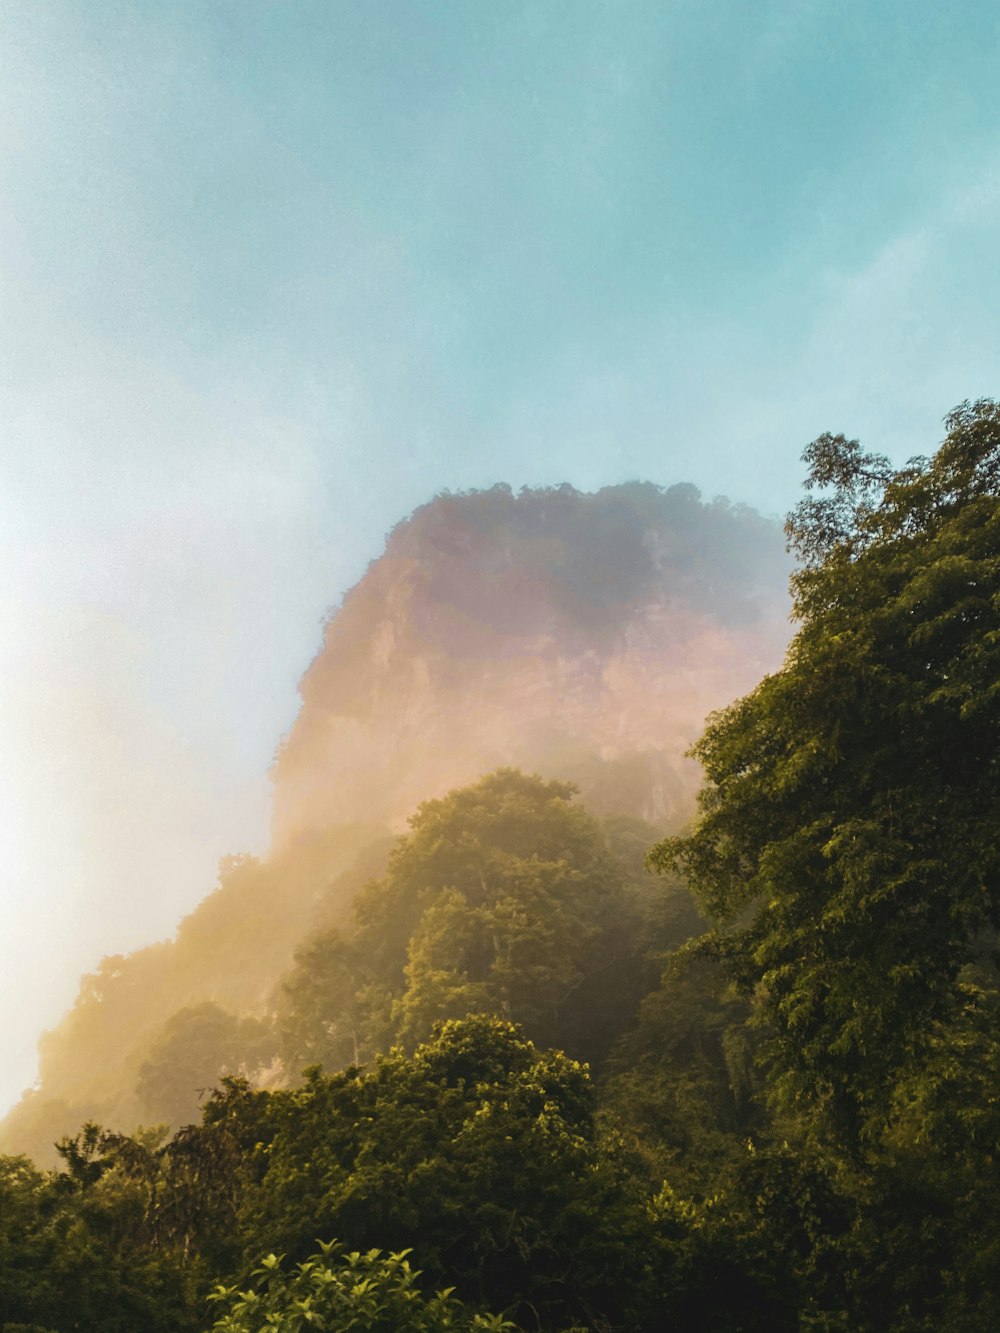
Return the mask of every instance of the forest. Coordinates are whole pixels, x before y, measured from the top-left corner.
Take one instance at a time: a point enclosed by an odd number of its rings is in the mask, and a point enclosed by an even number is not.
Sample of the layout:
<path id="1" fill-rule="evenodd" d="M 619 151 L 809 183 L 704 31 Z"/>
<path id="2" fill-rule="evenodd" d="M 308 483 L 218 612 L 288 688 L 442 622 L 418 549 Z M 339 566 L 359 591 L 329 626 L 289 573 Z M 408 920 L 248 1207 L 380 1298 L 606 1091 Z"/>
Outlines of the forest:
<path id="1" fill-rule="evenodd" d="M 141 959 L 112 959 L 87 983 L 61 1046 L 66 1069 L 90 1030 L 132 1020 L 143 1005 L 172 1014 L 126 1071 L 147 1121 L 110 1125 L 66 1103 L 29 1121 L 38 1149 L 0 1157 L 0 1329 L 12 1333 L 250 1333 L 257 1330 L 525 1330 L 540 1333 L 993 1330 L 1000 1296 L 1000 977 L 1000 405 L 985 399 L 954 410 L 938 453 L 898 468 L 843 436 L 823 435 L 806 449 L 806 496 L 786 520 L 795 631 L 783 665 L 710 718 L 693 751 L 704 776 L 695 817 L 673 828 L 583 800 L 570 776 L 499 767 L 418 806 L 397 838 L 358 824 L 300 841 L 266 864 L 234 858 L 214 896 L 180 928 L 233 963 L 227 993 L 178 1008 L 177 956 L 156 945 Z M 270 949 L 280 979 L 266 986 L 237 960 Z M 73 1086 L 87 1087 L 84 1053 Z"/>

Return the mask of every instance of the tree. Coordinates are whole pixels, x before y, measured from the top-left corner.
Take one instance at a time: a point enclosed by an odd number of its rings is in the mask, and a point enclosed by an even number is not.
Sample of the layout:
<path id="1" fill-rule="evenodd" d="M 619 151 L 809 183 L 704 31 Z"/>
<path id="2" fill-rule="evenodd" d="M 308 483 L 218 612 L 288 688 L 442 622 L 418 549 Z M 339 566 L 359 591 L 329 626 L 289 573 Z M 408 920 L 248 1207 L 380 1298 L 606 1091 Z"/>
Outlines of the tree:
<path id="1" fill-rule="evenodd" d="M 653 887 L 613 853 L 602 825 L 573 801 L 573 785 L 505 769 L 418 807 L 408 836 L 399 839 L 384 876 L 368 885 L 355 903 L 356 928 L 352 936 L 335 929 L 306 942 L 278 998 L 278 1023 L 289 1068 L 298 1069 L 310 1058 L 334 1067 L 367 1059 L 400 1040 L 409 1051 L 429 1036 L 437 1019 L 489 1013 L 523 1024 L 533 1040 L 565 1048 L 575 1057 L 599 1062 L 632 1019 L 646 982 L 652 980 L 642 949 L 642 916 Z"/>
<path id="2" fill-rule="evenodd" d="M 230 1306 L 213 1326 L 213 1333 L 255 1333 L 269 1329 L 277 1333 L 304 1333 L 315 1326 L 334 1333 L 362 1330 L 377 1333 L 502 1333 L 516 1326 L 498 1316 L 475 1314 L 445 1290 L 426 1296 L 416 1283 L 421 1274 L 410 1267 L 406 1251 L 387 1255 L 377 1250 L 347 1252 L 335 1242 L 320 1243 L 318 1252 L 297 1266 L 291 1274 L 285 1272 L 275 1254 L 267 1255 L 253 1274 L 257 1286 L 246 1290 L 219 1286 L 208 1299 Z"/>
<path id="3" fill-rule="evenodd" d="M 364 960 L 353 940 L 346 937 L 340 929 L 334 927 L 306 940 L 296 952 L 296 966 L 281 986 L 277 1025 L 282 1060 L 286 1070 L 293 1076 L 309 1065 L 321 1065 L 331 1070 L 360 1062 L 362 1050 L 369 1049 L 371 1036 L 367 1016 Z"/>
<path id="4" fill-rule="evenodd" d="M 0 1327 L 52 1333 L 84 1328 L 95 1333 L 133 1333 L 137 1328 L 153 1333 L 193 1333 L 200 1325 L 195 1290 L 199 1275 L 176 1254 L 151 1245 L 145 1224 L 148 1196 L 141 1183 L 120 1168 L 118 1153 L 122 1140 L 88 1124 L 76 1137 L 59 1145 L 68 1168 L 64 1173 L 40 1172 L 24 1158 L 0 1157 Z"/>
<path id="5" fill-rule="evenodd" d="M 659 987 L 643 999 L 636 1028 L 622 1040 L 611 1061 L 611 1076 L 605 1080 L 603 1101 L 621 1128 L 635 1134 L 647 1159 L 654 1188 L 667 1178 L 673 1188 L 713 1194 L 725 1158 L 744 1154 L 748 1135 L 757 1133 L 762 1119 L 755 1098 L 756 1086 L 751 1035 L 746 1028 L 747 1001 L 736 995 L 720 965 L 699 955 L 698 949 L 682 948 L 670 959 Z"/>
<path id="6" fill-rule="evenodd" d="M 210 1000 L 177 1011 L 163 1026 L 139 1072 L 136 1091 L 147 1112 L 158 1120 L 166 1120 L 176 1127 L 198 1119 L 200 1102 L 224 1076 L 258 1069 L 274 1055 L 274 1041 L 267 1022 L 251 1017 L 238 1018 Z"/>
<path id="7" fill-rule="evenodd" d="M 875 1140 L 890 1113 L 895 1087 L 925 1060 L 934 1032 L 953 1009 L 959 975 L 1000 920 L 1000 406 L 982 400 L 947 417 L 948 436 L 933 459 L 915 458 L 900 470 L 841 436 L 823 436 L 806 449 L 809 495 L 790 517 L 785 530 L 801 564 L 792 579 L 798 630 L 782 669 L 714 718 L 694 751 L 706 770 L 698 823 L 691 835 L 662 842 L 650 853 L 653 867 L 681 869 L 716 926 L 711 947 L 755 1000 L 759 1022 L 768 1030 L 772 1096 L 777 1106 L 856 1155 Z"/>
<path id="8" fill-rule="evenodd" d="M 397 1048 L 367 1070 L 350 1069 L 328 1077 L 313 1069 L 303 1088 L 258 1095 L 267 1122 L 254 1128 L 260 1179 L 251 1154 L 239 1220 L 247 1256 L 273 1248 L 303 1262 L 318 1236 L 344 1236 L 357 1249 L 413 1247 L 417 1261 L 435 1283 L 454 1285 L 460 1298 L 493 1309 L 513 1308 L 526 1327 L 562 1328 L 595 1312 L 614 1319 L 638 1287 L 644 1252 L 645 1201 L 641 1186 L 627 1180 L 619 1164 L 601 1148 L 595 1126 L 593 1091 L 585 1068 L 558 1052 L 539 1052 L 514 1025 L 486 1015 L 445 1023 L 410 1057 Z"/>

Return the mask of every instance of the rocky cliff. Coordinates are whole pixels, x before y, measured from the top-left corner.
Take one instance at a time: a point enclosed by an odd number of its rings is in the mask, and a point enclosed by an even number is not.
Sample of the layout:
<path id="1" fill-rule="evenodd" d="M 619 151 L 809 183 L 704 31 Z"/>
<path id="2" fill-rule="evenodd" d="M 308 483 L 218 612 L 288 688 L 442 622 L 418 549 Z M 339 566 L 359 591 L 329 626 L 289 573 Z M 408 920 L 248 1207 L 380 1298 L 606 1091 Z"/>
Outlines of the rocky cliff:
<path id="1" fill-rule="evenodd" d="M 278 847 L 311 830 L 358 819 L 399 825 L 418 803 L 502 764 L 576 780 L 589 807 L 626 810 L 662 825 L 688 813 L 699 778 L 694 763 L 683 757 L 710 711 L 731 701 L 779 664 L 788 639 L 787 564 L 779 527 L 742 506 L 702 502 L 694 487 L 632 483 L 584 495 L 569 487 L 513 494 L 509 488 L 438 497 L 392 531 L 384 551 L 328 621 L 324 645 L 301 682 L 302 709 L 274 767 L 274 837 Z"/>

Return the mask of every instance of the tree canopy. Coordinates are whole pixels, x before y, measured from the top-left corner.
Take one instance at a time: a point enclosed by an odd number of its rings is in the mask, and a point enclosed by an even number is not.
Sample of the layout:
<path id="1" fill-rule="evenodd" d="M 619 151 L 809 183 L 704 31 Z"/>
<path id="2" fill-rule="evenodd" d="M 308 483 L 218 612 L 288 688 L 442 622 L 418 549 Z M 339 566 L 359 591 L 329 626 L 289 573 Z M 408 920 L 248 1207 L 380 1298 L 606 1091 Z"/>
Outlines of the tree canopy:
<path id="1" fill-rule="evenodd" d="M 661 892 L 632 860 L 631 844 L 641 833 L 649 843 L 655 830 L 639 821 L 609 820 L 607 828 L 574 801 L 573 785 L 503 769 L 420 807 L 393 851 L 383 878 L 371 882 L 356 898 L 354 930 L 336 928 L 305 941 L 278 997 L 278 1023 L 287 1064 L 294 1072 L 312 1062 L 333 1068 L 364 1059 L 400 1040 L 411 1051 L 441 1019 L 487 1012 L 523 1024 L 534 1040 L 563 1047 L 576 1057 L 599 1062 L 631 1022 L 644 989 L 656 977 L 644 958 L 643 933 L 655 900 L 675 904 L 674 930 L 691 935 L 699 925 L 687 890 L 677 883 Z"/>
<path id="2" fill-rule="evenodd" d="M 885 1120 L 896 1082 L 926 1051 L 935 1027 L 963 1006 L 962 968 L 987 951 L 1000 909 L 1000 406 L 985 400 L 950 414 L 947 437 L 934 458 L 915 458 L 899 470 L 842 436 L 822 436 L 806 452 L 809 494 L 789 518 L 786 531 L 801 564 L 793 579 L 798 630 L 782 669 L 714 718 L 694 750 L 707 775 L 697 824 L 690 836 L 665 840 L 650 855 L 655 868 L 679 867 L 715 924 L 714 948 L 756 1000 L 759 1019 L 769 1027 L 774 1096 L 779 1105 L 816 1119 L 856 1144 Z"/>

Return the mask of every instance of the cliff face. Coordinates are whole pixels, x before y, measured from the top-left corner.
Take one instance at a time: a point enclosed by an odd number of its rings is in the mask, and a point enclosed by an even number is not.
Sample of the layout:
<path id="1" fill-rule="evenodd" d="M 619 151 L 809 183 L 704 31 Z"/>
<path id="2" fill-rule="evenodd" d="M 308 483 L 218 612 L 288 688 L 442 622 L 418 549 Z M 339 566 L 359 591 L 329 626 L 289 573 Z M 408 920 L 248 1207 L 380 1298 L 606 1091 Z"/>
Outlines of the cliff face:
<path id="1" fill-rule="evenodd" d="M 398 826 L 419 802 L 505 764 L 577 781 L 590 808 L 637 814 L 661 824 L 688 814 L 699 781 L 695 764 L 683 757 L 709 713 L 746 691 L 780 662 L 788 638 L 787 561 L 779 528 L 744 507 L 702 503 L 693 486 L 660 487 L 635 483 L 585 495 L 568 488 L 514 494 L 507 488 L 436 499 L 391 533 L 385 551 L 330 618 L 322 650 L 301 681 L 302 708 L 274 768 L 274 838 L 279 847 L 307 832 L 336 823 L 382 820 Z"/>

